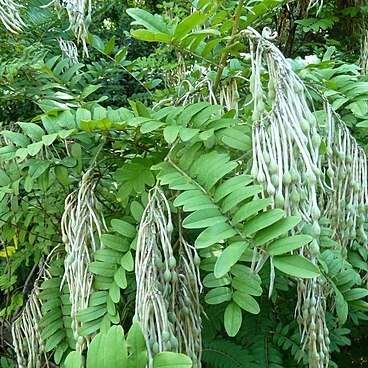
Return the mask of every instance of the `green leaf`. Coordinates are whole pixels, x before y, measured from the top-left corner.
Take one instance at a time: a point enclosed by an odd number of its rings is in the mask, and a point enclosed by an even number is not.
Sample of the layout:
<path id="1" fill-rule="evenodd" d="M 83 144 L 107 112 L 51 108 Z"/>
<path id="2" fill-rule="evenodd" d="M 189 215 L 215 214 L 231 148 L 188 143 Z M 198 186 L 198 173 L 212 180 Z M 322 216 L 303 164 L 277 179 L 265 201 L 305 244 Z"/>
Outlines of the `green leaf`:
<path id="1" fill-rule="evenodd" d="M 163 123 L 158 121 L 150 121 L 145 123 L 141 126 L 140 130 L 142 134 L 146 134 L 153 131 L 157 129 L 163 125 Z"/>
<path id="2" fill-rule="evenodd" d="M 274 266 L 281 271 L 289 275 L 297 277 L 306 278 L 313 278 L 319 276 L 320 272 L 317 266 L 310 261 L 304 257 L 297 255 L 285 255 L 283 256 L 277 256 L 273 258 Z"/>
<path id="3" fill-rule="evenodd" d="M 352 301 L 364 298 L 368 295 L 368 290 L 363 288 L 353 288 L 344 293 L 344 299 L 347 301 Z"/>
<path id="4" fill-rule="evenodd" d="M 126 271 L 124 267 L 119 267 L 114 274 L 114 280 L 116 283 L 121 289 L 125 289 L 127 286 Z"/>
<path id="5" fill-rule="evenodd" d="M 142 29 L 139 29 L 131 31 L 131 33 L 133 37 L 143 41 L 150 42 L 157 42 L 170 43 L 171 41 L 171 36 L 167 34 L 160 32 L 156 32 L 149 30 Z"/>
<path id="6" fill-rule="evenodd" d="M 129 331 L 127 336 L 128 360 L 128 368 L 145 368 L 147 361 L 147 355 L 146 344 L 141 325 L 139 322 L 134 322 Z"/>
<path id="7" fill-rule="evenodd" d="M 30 143 L 29 139 L 27 137 L 20 133 L 6 130 L 3 130 L 0 134 L 12 142 L 16 145 L 20 147 L 27 147 Z"/>
<path id="8" fill-rule="evenodd" d="M 99 275 L 107 277 L 113 277 L 116 270 L 116 265 L 111 264 L 102 262 L 91 262 L 89 265 L 89 271 L 97 275 Z"/>
<path id="9" fill-rule="evenodd" d="M 213 225 L 209 227 L 200 234 L 197 238 L 195 242 L 195 247 L 198 249 L 207 247 L 221 241 L 232 237 L 238 233 L 229 225 L 225 222 L 221 222 Z"/>
<path id="10" fill-rule="evenodd" d="M 141 25 L 145 27 L 149 30 L 155 32 L 161 32 L 165 34 L 171 34 L 168 27 L 162 18 L 156 17 L 148 12 L 144 10 L 136 8 L 131 8 L 126 10 L 127 14 L 136 20 L 131 24 L 136 25 Z"/>
<path id="11" fill-rule="evenodd" d="M 233 298 L 234 302 L 238 304 L 241 308 L 248 312 L 253 314 L 257 314 L 261 311 L 259 305 L 255 299 L 251 296 L 245 293 L 239 291 L 235 291 L 233 294 Z"/>
<path id="12" fill-rule="evenodd" d="M 67 169 L 65 166 L 59 165 L 54 168 L 54 172 L 57 179 L 61 184 L 65 186 L 69 184 L 69 174 Z"/>
<path id="13" fill-rule="evenodd" d="M 86 323 L 98 319 L 106 314 L 106 307 L 105 303 L 100 305 L 91 307 L 91 306 L 78 312 L 77 314 L 77 318 L 79 322 Z"/>
<path id="14" fill-rule="evenodd" d="M 120 296 L 121 298 L 120 292 L 120 288 L 116 282 L 113 282 L 109 290 L 109 295 L 112 301 L 116 304 L 120 301 Z M 116 273 L 115 271 L 114 275 L 115 277 L 115 273 Z"/>
<path id="15" fill-rule="evenodd" d="M 217 209 L 206 209 L 202 210 L 196 211 L 185 218 L 183 222 L 183 227 L 189 229 L 195 229 L 209 227 L 218 223 L 225 222 L 227 221 L 227 218 L 221 214 L 221 212 Z"/>
<path id="16" fill-rule="evenodd" d="M 86 109 L 82 108 L 78 108 L 76 112 L 76 119 L 77 123 L 80 123 L 82 121 L 88 121 L 92 120 L 92 116 L 90 111 Z"/>
<path id="17" fill-rule="evenodd" d="M 249 235 L 250 235 L 273 224 L 277 221 L 284 217 L 285 213 L 283 210 L 279 209 L 273 209 L 261 213 L 257 215 L 246 223 L 244 226 L 243 230 L 244 234 Z"/>
<path id="18" fill-rule="evenodd" d="M 121 264 L 125 269 L 125 270 L 129 272 L 134 270 L 134 260 L 131 252 L 129 250 L 121 259 Z"/>
<path id="19" fill-rule="evenodd" d="M 219 186 L 216 190 L 214 197 L 214 201 L 217 202 L 225 197 L 239 188 L 241 188 L 253 182 L 253 180 L 250 175 L 242 174 L 244 175 L 235 176 L 225 181 L 221 184 Z"/>
<path id="20" fill-rule="evenodd" d="M 247 135 L 242 131 L 235 127 L 228 127 L 230 128 L 225 128 L 220 130 L 216 132 L 216 134 L 222 142 L 232 148 L 243 151 L 248 151 L 251 147 L 251 140 L 249 136 Z"/>
<path id="21" fill-rule="evenodd" d="M 109 234 L 102 234 L 100 238 L 101 241 L 103 245 L 109 248 L 117 251 L 124 252 L 128 251 L 130 246 L 128 241 L 120 236 L 113 235 Z"/>
<path id="22" fill-rule="evenodd" d="M 217 278 L 224 276 L 230 269 L 233 265 L 237 263 L 243 253 L 247 248 L 250 245 L 242 241 L 240 242 L 232 243 L 226 248 L 224 250 L 220 255 L 215 264 L 214 273 Z"/>
<path id="23" fill-rule="evenodd" d="M 314 239 L 308 235 L 293 235 L 295 236 L 290 236 L 273 241 L 266 249 L 267 253 L 271 256 L 275 256 L 280 255 L 299 248 L 311 242 Z"/>
<path id="24" fill-rule="evenodd" d="M 205 299 L 206 303 L 209 304 L 220 304 L 226 301 L 227 301 L 231 300 L 232 292 L 230 288 L 226 287 L 219 287 L 211 290 L 206 294 Z"/>
<path id="25" fill-rule="evenodd" d="M 289 216 L 278 221 L 272 225 L 258 232 L 257 233 L 254 238 L 255 243 L 259 246 L 263 245 L 272 240 L 294 228 L 302 219 L 298 216 Z"/>
<path id="26" fill-rule="evenodd" d="M 100 333 L 94 337 L 87 351 L 87 359 L 86 364 L 88 368 L 101 368 L 122 367 L 126 367 L 128 360 L 127 345 L 124 336 L 124 332 L 122 326 L 111 326 L 106 334 Z"/>
<path id="27" fill-rule="evenodd" d="M 23 123 L 19 122 L 18 124 L 22 129 L 26 135 L 27 135 L 32 139 L 36 141 L 41 141 L 43 136 L 45 135 L 45 133 L 43 129 L 39 126 L 37 124 L 31 123 Z"/>
<path id="28" fill-rule="evenodd" d="M 227 276 L 222 277 L 218 278 L 213 274 L 215 273 L 208 273 L 203 280 L 203 285 L 208 288 L 220 287 L 223 286 L 230 285 L 231 281 L 231 279 Z"/>
<path id="29" fill-rule="evenodd" d="M 249 198 L 256 195 L 262 191 L 262 186 L 258 185 L 250 185 L 252 186 L 242 187 L 238 188 L 238 189 L 227 196 L 223 201 L 221 206 L 224 212 L 227 212 L 231 210 L 241 202 L 248 198 Z"/>
<path id="30" fill-rule="evenodd" d="M 227 333 L 230 337 L 232 337 L 236 336 L 240 329 L 242 322 L 242 312 L 239 306 L 235 303 L 230 303 L 227 307 L 224 314 L 224 323 L 225 329 Z"/>
<path id="31" fill-rule="evenodd" d="M 192 14 L 185 18 L 177 25 L 175 30 L 174 33 L 174 41 L 178 41 L 182 40 L 184 36 L 185 36 L 189 33 L 196 27 L 205 21 L 208 17 L 208 15 L 200 13 L 199 11 L 194 11 Z"/>
<path id="32" fill-rule="evenodd" d="M 154 356 L 153 363 L 153 368 L 191 368 L 192 366 L 192 362 L 190 358 L 185 355 L 180 353 L 168 352 L 160 352 Z"/>
<path id="33" fill-rule="evenodd" d="M 66 358 L 64 362 L 64 368 L 80 368 L 82 365 L 82 357 L 80 353 L 80 352 L 75 351 L 71 351 Z"/>
<path id="34" fill-rule="evenodd" d="M 200 131 L 199 129 L 187 128 L 181 128 L 179 132 L 179 135 L 182 141 L 183 139 L 184 143 L 186 141 L 188 141 L 198 134 Z"/>
<path id="35" fill-rule="evenodd" d="M 43 143 L 41 140 L 40 142 L 36 142 L 29 145 L 28 145 L 27 149 L 28 153 L 30 156 L 34 156 L 38 154 L 41 150 L 43 147 Z"/>
<path id="36" fill-rule="evenodd" d="M 344 298 L 344 297 L 337 287 L 334 283 L 332 283 L 335 293 L 335 304 L 337 316 L 338 316 L 339 324 L 342 325 L 346 322 L 348 315 L 348 305 Z"/>
<path id="37" fill-rule="evenodd" d="M 198 189 L 190 190 L 182 192 L 174 201 L 174 205 L 175 207 L 179 206 L 183 206 L 183 210 L 186 212 L 190 212 L 203 209 L 214 208 L 219 208 L 213 202 L 210 197 Z"/>
<path id="38" fill-rule="evenodd" d="M 51 145 L 58 137 L 58 133 L 54 133 L 52 134 L 44 135 L 42 138 L 42 143 L 46 145 L 47 146 Z"/>
<path id="39" fill-rule="evenodd" d="M 237 290 L 250 295 L 256 296 L 260 296 L 262 293 L 261 282 L 260 277 L 256 274 L 252 272 L 248 276 L 244 277 L 235 276 L 232 281 L 232 287 Z"/>
<path id="40" fill-rule="evenodd" d="M 104 50 L 105 54 L 109 55 L 112 51 L 114 47 L 115 43 L 115 39 L 116 39 L 115 35 L 113 36 L 112 36 L 110 40 L 106 43 L 105 48 Z"/>
<path id="41" fill-rule="evenodd" d="M 168 126 L 166 127 L 165 127 L 163 132 L 165 141 L 170 144 L 172 144 L 176 139 L 181 128 L 180 126 Z"/>
<path id="42" fill-rule="evenodd" d="M 131 224 L 125 221 L 117 219 L 113 219 L 111 222 L 111 224 L 114 230 L 120 234 L 129 238 L 134 238 L 136 235 L 137 231 L 135 227 Z"/>

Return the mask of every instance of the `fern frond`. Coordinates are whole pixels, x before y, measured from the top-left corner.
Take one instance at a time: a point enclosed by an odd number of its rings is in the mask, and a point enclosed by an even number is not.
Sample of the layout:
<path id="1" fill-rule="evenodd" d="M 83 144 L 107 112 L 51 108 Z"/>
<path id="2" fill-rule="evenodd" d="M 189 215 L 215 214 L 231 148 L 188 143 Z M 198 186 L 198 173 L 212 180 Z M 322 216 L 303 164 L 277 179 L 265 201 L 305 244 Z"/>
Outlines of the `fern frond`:
<path id="1" fill-rule="evenodd" d="M 228 340 L 222 339 L 217 339 L 210 342 L 207 342 L 204 346 L 202 357 L 202 362 L 206 363 L 207 368 L 256 368 L 258 367 L 249 351 L 245 350 L 242 346 Z"/>

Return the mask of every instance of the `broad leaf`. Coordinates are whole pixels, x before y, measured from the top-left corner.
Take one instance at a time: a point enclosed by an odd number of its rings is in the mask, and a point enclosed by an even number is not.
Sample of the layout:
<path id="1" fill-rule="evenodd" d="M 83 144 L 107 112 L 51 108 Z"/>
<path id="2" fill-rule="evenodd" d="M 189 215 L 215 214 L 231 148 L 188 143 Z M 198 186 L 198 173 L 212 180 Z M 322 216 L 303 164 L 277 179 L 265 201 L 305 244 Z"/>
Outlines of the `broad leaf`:
<path id="1" fill-rule="evenodd" d="M 297 277 L 306 278 L 313 278 L 319 276 L 320 272 L 317 266 L 307 259 L 301 256 L 297 255 L 285 255 L 283 256 L 277 256 L 273 258 L 274 266 L 281 271 L 289 275 Z"/>

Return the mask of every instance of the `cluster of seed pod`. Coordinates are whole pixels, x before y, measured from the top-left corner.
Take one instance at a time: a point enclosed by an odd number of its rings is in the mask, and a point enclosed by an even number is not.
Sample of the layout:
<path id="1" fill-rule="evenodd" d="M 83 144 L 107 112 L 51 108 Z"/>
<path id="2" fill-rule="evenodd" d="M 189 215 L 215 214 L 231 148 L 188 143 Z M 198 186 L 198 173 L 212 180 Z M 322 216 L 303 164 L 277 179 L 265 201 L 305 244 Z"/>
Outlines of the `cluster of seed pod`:
<path id="1" fill-rule="evenodd" d="M 93 275 L 88 270 L 89 265 L 93 254 L 100 246 L 98 240 L 103 231 L 106 227 L 101 209 L 97 207 L 97 201 L 94 194 L 96 182 L 92 177 L 93 171 L 93 166 L 83 176 L 79 189 L 68 195 L 65 201 L 65 210 L 61 222 L 63 241 L 67 255 L 64 262 L 65 272 L 62 280 L 61 289 L 65 281 L 70 291 L 71 313 L 72 320 L 71 325 L 76 343 L 76 350 L 82 352 L 89 337 L 79 335 L 81 324 L 77 319 L 77 313 L 82 310 L 88 307 L 88 303 L 92 288 Z"/>
<path id="2" fill-rule="evenodd" d="M 249 27 L 243 34 L 249 38 L 252 71 L 250 86 L 254 108 L 253 115 L 253 163 L 251 174 L 264 188 L 264 195 L 273 198 L 273 205 L 285 210 L 287 214 L 300 215 L 304 224 L 309 224 L 309 232 L 313 238 L 311 243 L 300 249 L 300 253 L 315 263 L 320 251 L 319 238 L 321 231 L 319 222 L 322 214 L 329 220 L 334 231 L 334 238 L 345 249 L 357 239 L 364 243 L 367 239 L 364 229 L 365 218 L 364 213 L 368 202 L 367 187 L 367 159 L 363 150 L 359 147 L 342 121 L 333 113 L 330 104 L 325 104 L 326 123 L 319 126 L 310 106 L 311 102 L 305 86 L 292 70 L 290 65 L 280 51 L 268 40 Z M 303 326 L 303 335 L 304 347 L 308 348 L 311 368 L 320 368 L 328 365 L 329 356 L 328 351 L 329 341 L 327 328 L 325 324 L 325 297 L 327 293 L 326 287 L 322 287 L 320 279 L 316 278 L 305 283 L 298 281 L 298 300 L 296 311 L 299 320 Z M 268 95 L 264 93 L 260 75 L 265 74 L 264 59 L 269 74 Z M 326 154 L 321 153 L 321 135 L 325 138 Z"/>
<path id="3" fill-rule="evenodd" d="M 19 368 L 41 368 L 41 359 L 44 354 L 44 342 L 41 336 L 41 332 L 39 326 L 39 322 L 42 317 L 41 308 L 41 302 L 38 298 L 39 289 L 36 281 L 34 288 L 29 296 L 25 307 L 20 316 L 12 325 L 12 336 L 14 349 L 17 357 L 17 363 Z"/>
<path id="4" fill-rule="evenodd" d="M 69 26 L 67 30 L 71 30 L 77 39 L 77 43 L 82 42 L 83 50 L 84 55 L 88 56 L 87 40 L 88 36 L 88 29 L 91 22 L 92 4 L 92 0 L 52 0 L 51 2 L 43 7 L 47 7 L 51 5 L 54 5 L 56 11 L 60 16 L 62 8 L 66 9 L 68 15 L 69 21 Z"/>
<path id="5" fill-rule="evenodd" d="M 302 340 L 303 342 L 304 340 L 303 351 L 308 344 L 309 362 L 309 366 L 312 368 L 321 368 L 328 367 L 330 338 L 329 337 L 329 331 L 326 325 L 325 319 L 326 301 L 324 296 L 327 292 L 323 289 L 326 287 L 325 281 L 320 276 L 319 278 L 301 281 L 299 279 L 298 285 L 297 321 L 301 330 Z"/>
<path id="6" fill-rule="evenodd" d="M 181 258 L 179 262 L 175 259 L 171 242 L 171 236 L 173 229 L 169 204 L 163 192 L 157 186 L 153 192 L 143 214 L 139 229 L 135 262 L 135 267 L 137 286 L 135 312 L 135 318 L 141 322 L 147 343 L 148 357 L 148 368 L 153 367 L 153 356 L 159 352 L 166 351 L 183 352 L 193 359 L 193 367 L 200 368 L 201 348 L 201 328 L 199 294 L 200 290 L 200 281 L 198 272 L 199 258 L 194 248 L 189 245 L 181 236 L 179 240 Z"/>
<path id="7" fill-rule="evenodd" d="M 58 39 L 60 49 L 62 52 L 63 57 L 69 58 L 70 60 L 70 66 L 74 65 L 78 63 L 78 51 L 76 46 L 74 42 L 64 40 L 61 38 Z"/>
<path id="8" fill-rule="evenodd" d="M 56 247 L 48 256 L 45 262 L 43 262 L 32 290 L 29 296 L 25 306 L 20 315 L 12 324 L 12 337 L 14 349 L 17 357 L 17 363 L 19 368 L 41 368 L 42 364 L 42 357 L 47 362 L 47 357 L 45 351 L 45 342 L 42 338 L 39 323 L 42 317 L 42 302 L 38 296 L 41 290 L 40 284 L 44 281 L 50 279 L 50 276 L 48 270 L 49 265 L 55 257 L 58 247 Z"/>
<path id="9" fill-rule="evenodd" d="M 19 13 L 19 9 L 24 6 L 18 4 L 11 0 L 0 0 L 0 19 L 6 29 L 13 34 L 17 34 L 23 30 L 23 28 L 27 27 L 23 21 Z"/>
<path id="10" fill-rule="evenodd" d="M 335 232 L 334 237 L 340 241 L 344 258 L 347 254 L 347 248 L 353 246 L 356 241 L 362 244 L 367 244 L 367 237 L 364 226 L 366 219 L 366 214 L 368 199 L 367 168 L 367 160 L 365 152 L 351 135 L 347 127 L 332 110 L 330 105 L 326 104 L 326 152 L 324 166 L 328 182 L 326 178 L 326 186 L 331 189 L 329 194 L 324 201 L 324 215 L 331 220 L 331 227 Z"/>

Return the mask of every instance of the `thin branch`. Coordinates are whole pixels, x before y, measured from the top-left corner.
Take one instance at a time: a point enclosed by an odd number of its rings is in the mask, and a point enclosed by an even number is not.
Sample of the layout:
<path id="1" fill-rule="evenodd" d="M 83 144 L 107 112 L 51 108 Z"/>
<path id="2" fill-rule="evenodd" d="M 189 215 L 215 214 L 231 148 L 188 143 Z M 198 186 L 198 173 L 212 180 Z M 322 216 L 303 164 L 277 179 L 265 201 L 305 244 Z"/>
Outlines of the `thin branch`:
<path id="1" fill-rule="evenodd" d="M 225 48 L 227 50 L 231 47 L 235 40 L 238 31 L 238 27 L 241 14 L 243 6 L 244 0 L 240 0 L 238 6 L 235 11 L 234 20 L 231 36 L 226 45 Z M 213 93 L 215 93 L 219 85 L 220 81 L 226 61 L 228 55 L 228 51 L 227 51 L 222 54 L 218 67 L 218 70 L 215 79 L 213 87 Z"/>

